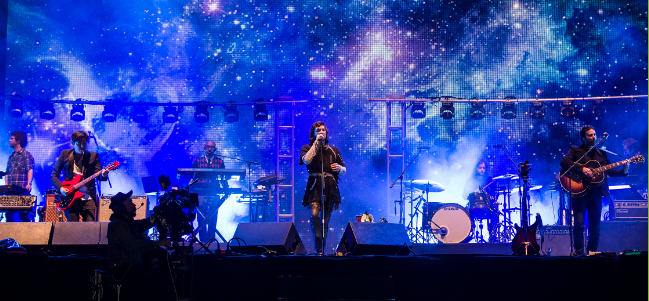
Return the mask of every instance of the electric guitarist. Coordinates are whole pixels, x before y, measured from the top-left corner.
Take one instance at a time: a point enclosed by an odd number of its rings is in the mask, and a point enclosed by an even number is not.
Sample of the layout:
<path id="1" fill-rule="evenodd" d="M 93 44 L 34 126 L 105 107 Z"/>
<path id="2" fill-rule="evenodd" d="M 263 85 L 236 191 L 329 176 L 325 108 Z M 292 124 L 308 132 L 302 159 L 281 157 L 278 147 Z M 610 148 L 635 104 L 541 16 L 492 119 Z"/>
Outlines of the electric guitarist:
<path id="1" fill-rule="evenodd" d="M 597 251 L 600 232 L 599 230 L 603 197 L 610 198 L 607 180 L 607 176 L 618 177 L 622 177 L 627 175 L 628 162 L 623 165 L 623 169 L 610 169 L 603 172 L 602 181 L 594 181 L 588 185 L 585 191 L 578 195 L 573 195 L 572 200 L 572 209 L 574 213 L 574 225 L 573 229 L 574 247 L 576 255 L 584 255 L 591 251 Z M 595 129 L 590 126 L 584 126 L 580 132 L 580 136 L 583 143 L 579 146 L 572 146 L 568 152 L 561 160 L 562 174 L 572 166 L 580 157 L 585 156 L 572 170 L 576 175 L 586 179 L 594 179 L 599 177 L 587 166 L 597 165 L 602 166 L 611 164 L 605 152 L 596 148 L 588 152 L 596 143 L 597 137 Z M 589 226 L 589 238 L 587 247 L 584 251 L 584 226 L 586 214 L 588 214 Z"/>
<path id="2" fill-rule="evenodd" d="M 85 179 L 103 170 L 97 153 L 86 151 L 88 135 L 85 131 L 75 131 L 71 136 L 72 149 L 63 150 L 54 166 L 50 179 L 52 183 L 60 193 L 64 196 L 71 192 L 69 188 L 64 187 L 59 178 L 60 174 L 64 171 L 64 175 L 65 181 L 70 181 L 77 175 L 81 175 Z M 65 211 L 71 221 L 79 221 L 80 216 L 85 221 L 95 221 L 96 211 L 96 201 L 97 199 L 95 181 L 88 181 L 85 186 L 79 190 L 85 194 L 81 199 L 75 199 L 69 208 Z M 107 180 L 108 170 L 105 170 L 95 178 L 101 182 Z"/>

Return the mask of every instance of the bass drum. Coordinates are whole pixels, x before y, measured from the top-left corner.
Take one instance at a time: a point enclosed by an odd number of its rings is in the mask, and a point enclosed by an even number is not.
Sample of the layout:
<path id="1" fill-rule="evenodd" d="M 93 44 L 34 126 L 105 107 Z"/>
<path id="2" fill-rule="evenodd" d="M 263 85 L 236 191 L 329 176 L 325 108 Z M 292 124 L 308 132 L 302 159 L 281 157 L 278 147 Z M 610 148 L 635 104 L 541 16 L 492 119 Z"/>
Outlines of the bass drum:
<path id="1" fill-rule="evenodd" d="M 430 218 L 430 226 L 433 235 L 439 242 L 446 243 L 461 243 L 470 241 L 472 239 L 471 235 L 473 231 L 474 227 L 473 221 L 465 208 L 457 204 L 437 203 L 427 203 L 428 215 Z"/>

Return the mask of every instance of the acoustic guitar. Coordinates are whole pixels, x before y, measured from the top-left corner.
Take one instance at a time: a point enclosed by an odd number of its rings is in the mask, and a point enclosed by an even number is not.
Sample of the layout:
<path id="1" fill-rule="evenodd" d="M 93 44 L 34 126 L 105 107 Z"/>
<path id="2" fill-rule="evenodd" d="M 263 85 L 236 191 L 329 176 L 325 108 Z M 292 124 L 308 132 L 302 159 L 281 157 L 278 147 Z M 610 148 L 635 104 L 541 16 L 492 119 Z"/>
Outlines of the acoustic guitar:
<path id="1" fill-rule="evenodd" d="M 73 205 L 75 201 L 83 197 L 84 197 L 85 193 L 79 190 L 83 187 L 90 181 L 94 179 L 104 172 L 116 169 L 120 166 L 120 162 L 116 161 L 107 166 L 107 167 L 99 171 L 91 176 L 87 178 L 82 180 L 82 175 L 77 175 L 71 180 L 62 182 L 63 187 L 68 189 L 69 191 L 68 195 L 63 195 L 60 191 L 60 189 L 56 191 L 55 202 L 60 210 L 65 210 L 69 209 Z"/>
<path id="2" fill-rule="evenodd" d="M 642 155 L 638 155 L 631 158 L 618 162 L 603 166 L 602 167 L 598 161 L 592 160 L 589 161 L 584 164 L 578 164 L 591 170 L 593 174 L 592 178 L 572 170 L 567 174 L 564 175 L 559 179 L 562 187 L 566 193 L 572 193 L 573 196 L 580 196 L 584 194 L 590 186 L 599 186 L 603 183 L 605 175 L 605 171 L 619 166 L 629 162 L 634 163 L 641 163 L 645 161 L 644 157 Z M 564 170 L 560 172 L 563 174 Z"/>

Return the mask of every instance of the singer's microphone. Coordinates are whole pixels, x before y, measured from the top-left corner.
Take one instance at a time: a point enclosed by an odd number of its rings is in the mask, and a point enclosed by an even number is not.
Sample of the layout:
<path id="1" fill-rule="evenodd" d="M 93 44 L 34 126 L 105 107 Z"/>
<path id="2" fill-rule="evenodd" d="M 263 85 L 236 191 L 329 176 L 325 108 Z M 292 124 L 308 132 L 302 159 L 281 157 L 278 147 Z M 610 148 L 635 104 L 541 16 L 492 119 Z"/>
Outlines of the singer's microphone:
<path id="1" fill-rule="evenodd" d="M 418 150 L 428 150 L 431 148 L 429 147 L 418 147 Z"/>
<path id="2" fill-rule="evenodd" d="M 501 148 L 505 145 L 499 144 L 497 144 L 492 146 L 495 148 Z"/>
<path id="3" fill-rule="evenodd" d="M 608 138 L 609 134 L 606 132 L 605 131 L 602 135 L 602 136 L 604 139 Z"/>

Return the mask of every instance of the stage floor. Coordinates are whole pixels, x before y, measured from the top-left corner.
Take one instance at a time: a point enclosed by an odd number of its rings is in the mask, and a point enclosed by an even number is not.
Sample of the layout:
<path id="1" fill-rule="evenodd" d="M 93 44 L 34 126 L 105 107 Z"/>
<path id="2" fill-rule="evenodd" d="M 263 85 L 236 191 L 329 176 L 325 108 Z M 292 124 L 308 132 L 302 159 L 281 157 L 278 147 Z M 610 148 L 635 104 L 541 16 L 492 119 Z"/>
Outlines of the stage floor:
<path id="1" fill-rule="evenodd" d="M 488 300 L 622 300 L 647 300 L 647 251 L 637 255 L 569 257 L 486 255 L 454 255 L 450 254 L 409 256 L 279 256 L 270 257 L 258 256 L 192 255 L 188 259 L 194 263 L 184 283 L 176 282 L 176 288 L 185 300 L 424 300 L 451 300 L 477 298 Z M 94 269 L 106 267 L 106 257 L 86 256 L 50 256 L 32 253 L 0 253 L 0 272 L 5 280 L 0 285 L 4 300 L 92 300 L 90 279 Z"/>

